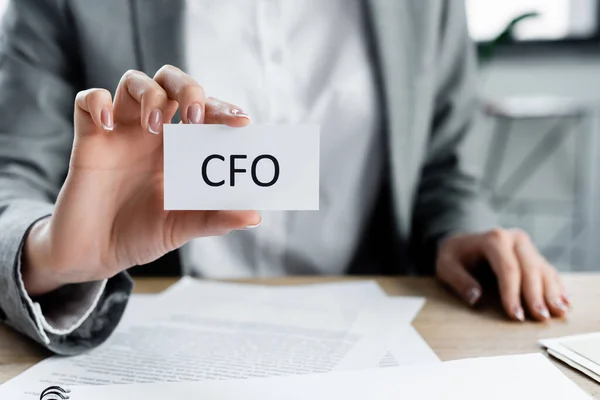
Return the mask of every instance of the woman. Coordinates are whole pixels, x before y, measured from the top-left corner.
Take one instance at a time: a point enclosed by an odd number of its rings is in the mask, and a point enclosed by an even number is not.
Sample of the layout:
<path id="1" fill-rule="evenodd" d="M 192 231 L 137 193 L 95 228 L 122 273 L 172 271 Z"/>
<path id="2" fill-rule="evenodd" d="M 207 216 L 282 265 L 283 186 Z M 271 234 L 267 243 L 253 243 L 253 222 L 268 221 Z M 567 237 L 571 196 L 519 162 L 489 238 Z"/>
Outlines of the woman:
<path id="1" fill-rule="evenodd" d="M 372 273 L 434 272 L 470 306 L 479 302 L 483 288 L 469 272 L 481 261 L 487 261 L 496 275 L 505 311 L 510 318 L 523 322 L 526 313 L 540 321 L 567 313 L 568 301 L 556 271 L 543 259 L 523 232 L 496 228 L 493 215 L 479 192 L 476 177 L 467 170 L 460 152 L 475 113 L 475 66 L 462 5 L 459 1 L 317 0 L 187 0 L 125 1 L 65 0 L 13 0 L 5 18 L 0 74 L 0 307 L 10 324 L 60 354 L 73 354 L 101 343 L 111 333 L 122 314 L 132 283 L 124 271 L 133 266 L 149 263 L 178 248 L 183 272 L 209 277 L 267 276 L 289 274 L 341 274 L 360 270 Z M 183 123 L 245 126 L 252 122 L 276 124 L 319 123 L 322 131 L 321 211 L 313 213 L 234 211 L 166 212 L 162 204 L 162 132 L 164 124 L 177 120 L 176 111 Z M 395 262 L 380 256 L 378 247 L 362 245 L 382 199 L 391 202 L 391 232 L 384 235 L 377 225 L 375 242 L 390 242 L 386 249 L 398 256 Z"/>

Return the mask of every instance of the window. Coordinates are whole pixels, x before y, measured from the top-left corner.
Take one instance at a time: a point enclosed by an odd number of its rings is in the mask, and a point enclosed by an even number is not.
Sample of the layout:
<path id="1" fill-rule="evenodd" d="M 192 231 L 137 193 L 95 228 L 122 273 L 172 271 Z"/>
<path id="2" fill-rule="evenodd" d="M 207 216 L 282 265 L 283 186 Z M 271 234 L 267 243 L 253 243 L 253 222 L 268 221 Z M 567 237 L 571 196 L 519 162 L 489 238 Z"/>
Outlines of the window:
<path id="1" fill-rule="evenodd" d="M 571 40 L 587 40 L 595 38 L 598 34 L 599 12 L 597 0 L 466 0 L 469 28 L 472 38 L 479 42 L 489 41 L 501 33 L 508 23 L 514 18 L 525 13 L 534 11 L 540 14 L 538 17 L 524 21 L 515 29 L 515 41 L 520 42 L 531 42 L 536 41 L 553 42 Z"/>

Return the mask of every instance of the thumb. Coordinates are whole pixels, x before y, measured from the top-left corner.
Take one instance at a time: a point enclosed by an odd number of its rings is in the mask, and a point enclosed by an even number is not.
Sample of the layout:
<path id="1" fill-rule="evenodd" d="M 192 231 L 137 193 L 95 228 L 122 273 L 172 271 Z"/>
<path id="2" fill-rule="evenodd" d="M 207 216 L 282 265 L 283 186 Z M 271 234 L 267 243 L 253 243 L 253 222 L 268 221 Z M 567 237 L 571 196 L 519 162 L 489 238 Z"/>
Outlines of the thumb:
<path id="1" fill-rule="evenodd" d="M 449 257 L 439 258 L 436 268 L 437 277 L 444 283 L 448 285 L 461 299 L 471 306 L 473 306 L 480 300 L 482 293 L 481 285 L 476 280 L 461 263 L 454 259 Z"/>
<path id="2" fill-rule="evenodd" d="M 205 124 L 222 124 L 233 127 L 243 127 L 249 125 L 251 121 L 249 115 L 247 114 L 238 107 L 232 104 L 210 97 L 206 99 Z"/>
<path id="3" fill-rule="evenodd" d="M 261 221 L 261 215 L 256 211 L 171 211 L 170 214 L 173 219 L 171 224 L 168 224 L 172 230 L 171 235 L 173 248 L 177 248 L 195 238 L 211 236 L 218 236 L 226 234 L 234 230 L 240 230 L 253 228 L 258 226 Z"/>

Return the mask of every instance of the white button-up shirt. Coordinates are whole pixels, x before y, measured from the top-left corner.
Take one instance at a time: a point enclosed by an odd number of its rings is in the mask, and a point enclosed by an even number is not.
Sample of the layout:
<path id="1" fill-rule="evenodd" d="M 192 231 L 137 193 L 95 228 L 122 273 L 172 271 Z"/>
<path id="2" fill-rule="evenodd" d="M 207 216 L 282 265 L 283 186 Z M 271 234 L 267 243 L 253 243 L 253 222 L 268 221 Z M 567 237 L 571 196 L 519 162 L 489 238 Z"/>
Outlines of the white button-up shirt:
<path id="1" fill-rule="evenodd" d="M 284 212 L 263 212 L 261 227 L 251 230 L 234 232 L 226 236 L 197 239 L 185 246 L 182 253 L 184 272 L 211 278 L 271 276 L 294 274 L 340 274 L 345 272 L 353 256 L 370 213 L 380 184 L 383 162 L 379 104 L 374 71 L 370 61 L 360 0 L 188 0 L 185 15 L 187 70 L 204 88 L 207 95 L 236 104 L 250 115 L 253 123 L 262 124 L 318 123 L 321 127 L 321 186 L 320 211 Z"/>

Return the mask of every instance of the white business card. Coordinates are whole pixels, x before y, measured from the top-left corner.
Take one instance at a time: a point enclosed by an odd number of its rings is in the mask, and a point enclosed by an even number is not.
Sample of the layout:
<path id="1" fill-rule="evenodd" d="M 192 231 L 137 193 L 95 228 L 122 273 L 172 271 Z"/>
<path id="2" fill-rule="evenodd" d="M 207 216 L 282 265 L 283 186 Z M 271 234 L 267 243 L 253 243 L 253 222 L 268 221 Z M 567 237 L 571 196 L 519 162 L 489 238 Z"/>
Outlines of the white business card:
<path id="1" fill-rule="evenodd" d="M 315 125 L 276 126 L 272 125 L 252 125 L 241 128 L 233 128 L 221 125 L 168 124 L 164 128 L 164 210 L 319 210 L 319 127 Z"/>

